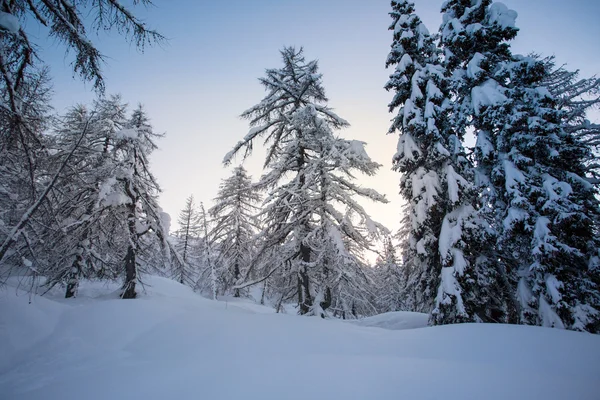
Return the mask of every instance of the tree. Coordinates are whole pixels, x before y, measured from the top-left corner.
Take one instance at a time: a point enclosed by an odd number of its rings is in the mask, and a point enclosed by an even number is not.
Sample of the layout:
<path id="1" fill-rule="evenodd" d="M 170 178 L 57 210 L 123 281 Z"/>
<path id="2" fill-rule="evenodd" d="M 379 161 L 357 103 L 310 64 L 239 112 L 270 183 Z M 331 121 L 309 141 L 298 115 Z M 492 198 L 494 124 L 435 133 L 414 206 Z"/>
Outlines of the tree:
<path id="1" fill-rule="evenodd" d="M 118 130 L 124 129 L 126 122 L 126 111 L 118 96 L 96 101 L 91 110 L 81 104 L 73 108 L 61 119 L 55 132 L 57 153 L 59 155 L 67 149 L 81 131 L 85 131 L 83 138 L 62 175 L 53 194 L 53 204 L 56 211 L 56 220 L 60 222 L 61 230 L 49 230 L 44 241 L 51 244 L 52 248 L 44 250 L 53 256 L 44 273 L 48 278 L 49 287 L 67 282 L 65 298 L 76 297 L 80 277 L 91 278 L 95 276 L 117 276 L 119 260 L 124 255 L 117 250 L 120 246 L 116 245 L 123 236 L 119 235 L 118 222 L 114 217 L 118 212 L 110 202 L 103 201 L 103 184 L 110 180 L 115 166 L 109 154 L 111 141 Z"/>
<path id="2" fill-rule="evenodd" d="M 35 274 L 38 254 L 35 248 L 39 242 L 38 227 L 46 225 L 49 213 L 49 203 L 45 201 L 51 188 L 56 182 L 56 173 L 65 162 L 65 158 L 57 159 L 55 164 L 51 166 L 46 163 L 47 148 L 49 140 L 43 133 L 51 124 L 49 101 L 50 88 L 46 72 L 42 71 L 29 75 L 27 83 L 20 86 L 18 93 L 20 101 L 20 118 L 16 119 L 14 114 L 6 107 L 0 107 L 0 262 L 3 267 L 2 274 L 9 275 L 14 268 L 24 268 Z M 11 94 L 7 88 L 0 84 L 1 105 L 7 105 Z M 40 177 L 43 170 L 48 172 Z"/>
<path id="3" fill-rule="evenodd" d="M 556 102 L 556 106 L 565 114 L 562 122 L 564 131 L 573 136 L 584 145 L 591 149 L 587 154 L 588 159 L 584 162 L 586 169 L 586 176 L 597 188 L 600 184 L 600 124 L 591 122 L 588 118 L 588 113 L 594 109 L 600 107 L 600 78 L 594 76 L 590 78 L 580 78 L 580 71 L 569 71 L 564 66 L 556 67 L 553 56 L 542 59 L 548 72 L 541 83 L 550 91 Z"/>
<path id="4" fill-rule="evenodd" d="M 138 256 L 144 256 L 144 247 L 159 246 L 167 248 L 166 238 L 168 233 L 163 225 L 163 213 L 157 202 L 157 196 L 160 189 L 154 177 L 150 171 L 148 157 L 151 152 L 157 148 L 154 139 L 161 136 L 153 133 L 148 118 L 140 105 L 133 112 L 128 124 L 128 128 L 116 133 L 115 155 L 118 162 L 113 189 L 122 196 L 122 203 L 125 213 L 125 218 L 127 225 L 128 240 L 127 251 L 124 262 L 125 266 L 125 281 L 121 298 L 136 298 L 135 288 L 140 260 Z M 144 240 L 151 241 L 151 246 L 145 245 Z"/>
<path id="5" fill-rule="evenodd" d="M 218 266 L 215 264 L 212 246 L 209 233 L 210 232 L 208 215 L 202 202 L 201 201 L 199 214 L 200 220 L 200 224 L 203 235 L 203 244 L 202 248 L 204 259 L 204 273 L 202 273 L 197 283 L 197 287 L 206 287 L 206 282 L 208 281 L 211 293 L 211 297 L 214 301 L 217 299 L 219 284 L 219 275 L 221 275 L 217 270 Z M 208 274 L 209 280 L 205 279 Z"/>
<path id="6" fill-rule="evenodd" d="M 543 87 L 552 75 L 545 62 L 535 59 L 511 54 L 508 41 L 516 36 L 515 12 L 498 3 L 483 0 L 472 6 L 471 1 L 449 1 L 444 5 L 445 17 L 441 30 L 448 74 L 457 77 L 453 88 L 456 101 L 456 123 L 461 130 L 472 124 L 477 136 L 476 155 L 483 206 L 493 221 L 497 233 L 498 271 L 504 286 L 512 289 L 512 298 L 516 300 L 514 311 L 521 323 L 597 331 L 599 312 L 596 263 L 597 251 L 598 204 L 593 187 L 585 178 L 589 148 L 574 135 L 564 130 L 571 125 L 568 109 L 562 110 L 549 91 Z"/>
<path id="7" fill-rule="evenodd" d="M 257 256 L 277 255 L 266 264 L 270 266 L 261 279 L 247 284 L 258 283 L 279 271 L 280 303 L 290 296 L 296 295 L 300 314 L 320 315 L 331 303 L 333 267 L 345 264 L 330 264 L 325 254 L 334 254 L 338 257 L 346 258 L 340 238 L 346 236 L 364 246 L 369 239 L 355 227 L 352 218 L 356 217 L 359 224 L 368 226 L 371 235 L 383 227 L 372 221 L 352 196 L 356 195 L 378 201 L 386 200 L 374 191 L 362 188 L 352 182 L 354 170 L 371 176 L 379 166 L 368 158 L 362 143 L 335 138 L 333 131 L 349 125 L 325 105 L 327 101 L 316 61 L 305 62 L 302 49 L 284 48 L 281 52 L 284 66 L 280 69 L 268 69 L 265 77 L 260 79 L 268 93 L 260 103 L 244 112 L 242 116 L 250 120 L 251 130 L 224 159 L 228 164 L 234 155 L 245 149 L 244 157 L 248 155 L 256 138 L 264 137 L 268 146 L 265 166 L 268 170 L 261 178 L 258 185 L 268 190 L 263 213 L 265 226 L 263 246 Z M 345 215 L 335 208 L 336 203 L 350 211 Z M 336 252 L 323 248 L 334 245 Z"/>
<path id="8" fill-rule="evenodd" d="M 92 21 L 89 27 L 93 30 L 116 30 L 141 49 L 146 45 L 163 41 L 164 37 L 157 32 L 147 28 L 145 23 L 139 19 L 126 7 L 117 0 L 81 1 L 75 4 L 67 0 L 38 1 L 16 0 L 2 2 L 2 23 L 0 27 L 0 39 L 3 43 L 0 61 L 0 70 L 3 82 L 11 93 L 15 94 L 24 82 L 27 74 L 37 58 L 35 47 L 22 26 L 25 22 L 40 24 L 49 28 L 49 35 L 56 38 L 66 45 L 67 51 L 74 51 L 73 71 L 87 81 L 93 81 L 96 89 L 103 90 L 104 84 L 101 68 L 104 57 L 88 37 L 86 21 Z M 18 113 L 19 106 L 18 96 L 11 95 L 10 109 Z M 138 2 L 148 7 L 152 4 L 150 0 L 142 0 Z"/>
<path id="9" fill-rule="evenodd" d="M 82 1 L 75 3 L 65 0 L 34 1 L 24 0 L 0 1 L 0 93 L 2 100 L 0 107 L 0 164 L 0 188 L 11 194 L 2 209 L 11 211 L 2 215 L 0 234 L 0 262 L 12 264 L 17 254 L 42 261 L 42 257 L 35 255 L 35 239 L 43 233 L 34 231 L 33 225 L 39 224 L 36 228 L 49 227 L 57 231 L 61 228 L 54 225 L 56 209 L 49 199 L 59 182 L 60 175 L 50 179 L 54 171 L 63 172 L 70 157 L 71 151 L 60 152 L 64 158 L 58 161 L 57 168 L 52 168 L 57 159 L 46 152 L 52 139 L 44 135 L 49 128 L 48 105 L 50 94 L 47 71 L 23 25 L 39 24 L 48 27 L 49 34 L 66 44 L 67 51 L 74 52 L 73 71 L 87 81 L 93 81 L 96 89 L 102 93 L 104 84 L 101 68 L 103 56 L 89 39 L 84 21 L 90 21 L 93 29 L 111 30 L 115 28 L 142 48 L 147 44 L 163 41 L 163 37 L 155 31 L 148 29 L 131 11 L 116 0 Z M 149 0 L 141 0 L 141 4 L 150 5 Z M 75 143 L 71 143 L 71 150 L 75 151 Z M 32 260 L 25 259 L 28 266 Z"/>
<path id="10" fill-rule="evenodd" d="M 219 269 L 223 275 L 220 279 L 223 285 L 223 292 L 227 293 L 231 288 L 240 283 L 240 279 L 248 268 L 255 252 L 255 245 L 254 240 L 260 225 L 257 215 L 259 210 L 257 205 L 262 199 L 257 187 L 252 184 L 251 178 L 242 166 L 238 166 L 233 171 L 233 175 L 222 181 L 217 196 L 214 200 L 215 204 L 208 212 L 213 222 L 213 227 L 210 232 L 210 240 L 219 249 L 215 262 L 219 264 Z M 241 297 L 239 288 L 233 288 L 233 297 Z"/>
<path id="11" fill-rule="evenodd" d="M 400 263 L 396 255 L 396 249 L 390 236 L 385 236 L 383 243 L 383 249 L 377 259 L 373 268 L 373 273 L 377 287 L 377 303 L 378 311 L 383 313 L 401 310 L 403 305 L 404 285 L 401 273 Z"/>
<path id="12" fill-rule="evenodd" d="M 176 233 L 177 241 L 176 248 L 181 257 L 181 262 L 174 263 L 176 268 L 172 271 L 176 280 L 182 284 L 193 286 L 195 280 L 194 265 L 198 263 L 197 248 L 198 250 L 202 227 L 201 224 L 201 219 L 192 194 L 186 200 L 185 206 L 180 213 L 178 219 L 179 229 Z"/>
<path id="13" fill-rule="evenodd" d="M 493 302 L 493 276 L 486 259 L 477 256 L 489 239 L 485 222 L 480 219 L 477 210 L 477 194 L 473 186 L 473 167 L 467 158 L 461 143 L 462 135 L 453 125 L 453 112 L 450 102 L 451 85 L 434 40 L 416 14 L 413 3 L 392 0 L 391 27 L 395 37 L 385 66 L 397 65 L 385 88 L 397 92 L 389 106 L 390 112 L 399 109 L 388 133 L 400 132 L 398 151 L 393 159 L 395 169 L 402 173 L 400 186 L 402 195 L 408 203 L 409 221 L 408 247 L 405 263 L 411 272 L 405 285 L 412 298 L 409 303 L 418 311 L 431 313 L 431 323 L 438 324 L 491 319 L 489 312 L 499 309 Z"/>

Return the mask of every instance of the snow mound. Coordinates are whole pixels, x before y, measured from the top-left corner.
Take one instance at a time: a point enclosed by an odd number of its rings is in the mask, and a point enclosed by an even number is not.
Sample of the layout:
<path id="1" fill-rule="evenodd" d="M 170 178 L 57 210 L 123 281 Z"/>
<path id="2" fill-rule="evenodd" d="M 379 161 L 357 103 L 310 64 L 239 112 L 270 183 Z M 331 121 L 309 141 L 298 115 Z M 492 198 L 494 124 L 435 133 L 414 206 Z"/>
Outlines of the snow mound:
<path id="1" fill-rule="evenodd" d="M 470 324 L 389 331 L 393 327 L 415 323 L 425 317 L 406 313 L 389 313 L 350 324 L 334 320 L 262 312 L 261 306 L 250 307 L 246 301 L 230 302 L 206 300 L 182 285 L 163 278 L 147 277 L 137 300 L 118 299 L 118 285 L 83 284 L 78 299 L 59 299 L 59 293 L 49 293 L 49 298 L 31 297 L 15 287 L 0 290 L 0 398 L 25 400 L 79 398 L 88 400 L 153 399 L 344 399 L 473 399 L 500 400 L 563 399 L 596 400 L 599 388 L 600 336 L 553 329 L 521 326 Z M 384 327 L 388 329 L 373 329 L 359 324 Z"/>
<path id="2" fill-rule="evenodd" d="M 398 311 L 400 312 L 389 312 L 357 320 L 349 321 L 352 323 L 359 326 L 368 327 L 375 327 L 390 330 L 400 330 L 420 328 L 428 326 L 428 314 L 412 312 Z"/>

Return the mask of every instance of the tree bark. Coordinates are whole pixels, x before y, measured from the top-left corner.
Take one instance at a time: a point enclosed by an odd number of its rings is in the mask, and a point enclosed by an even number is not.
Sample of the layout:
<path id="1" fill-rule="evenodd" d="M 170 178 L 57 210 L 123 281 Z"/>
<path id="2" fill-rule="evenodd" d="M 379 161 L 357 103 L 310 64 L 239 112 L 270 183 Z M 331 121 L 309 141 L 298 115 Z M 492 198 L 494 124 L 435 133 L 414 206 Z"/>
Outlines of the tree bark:
<path id="1" fill-rule="evenodd" d="M 135 290 L 137 275 L 136 257 L 138 236 L 136 228 L 136 201 L 132 201 L 132 204 L 129 205 L 128 220 L 129 240 L 129 244 L 125 260 L 125 267 L 126 277 L 122 295 L 122 299 L 131 299 L 136 298 L 137 294 Z M 132 191 L 128 189 L 129 196 L 132 200 L 136 200 L 136 199 Z"/>
<path id="2" fill-rule="evenodd" d="M 69 273 L 68 281 L 66 289 L 65 298 L 72 298 L 77 296 L 77 292 L 79 283 L 79 277 L 81 273 L 82 268 L 83 258 L 79 253 L 73 262 L 71 269 Z"/>
<path id="3" fill-rule="evenodd" d="M 309 278 L 308 274 L 306 270 L 306 266 L 310 261 L 310 248 L 301 243 L 300 248 L 300 253 L 302 265 L 299 271 L 298 276 L 298 285 L 299 307 L 300 314 L 304 315 L 308 313 L 312 307 L 312 298 L 310 292 L 309 282 Z"/>
<path id="4" fill-rule="evenodd" d="M 136 256 L 135 251 L 131 243 L 128 248 L 127 254 L 125 258 L 125 263 L 126 277 L 121 298 L 126 299 L 131 299 L 136 298 L 137 294 L 135 290 L 137 274 L 136 273 Z"/>

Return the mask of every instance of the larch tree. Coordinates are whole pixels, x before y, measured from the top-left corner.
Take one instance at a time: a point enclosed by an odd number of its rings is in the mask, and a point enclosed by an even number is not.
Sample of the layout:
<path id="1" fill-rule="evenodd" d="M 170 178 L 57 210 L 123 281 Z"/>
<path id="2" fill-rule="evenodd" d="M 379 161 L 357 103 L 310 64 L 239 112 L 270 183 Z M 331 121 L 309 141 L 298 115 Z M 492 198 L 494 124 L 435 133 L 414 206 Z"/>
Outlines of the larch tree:
<path id="1" fill-rule="evenodd" d="M 60 157 L 52 157 L 46 150 L 57 150 L 47 143 L 48 118 L 50 92 L 47 70 L 28 29 L 35 25 L 47 27 L 48 35 L 63 43 L 67 53 L 74 54 L 73 71 L 85 81 L 92 81 L 98 92 L 103 92 L 104 84 L 102 69 L 104 57 L 88 36 L 89 30 L 116 30 L 142 50 L 146 44 L 160 42 L 164 39 L 160 34 L 152 30 L 127 7 L 116 0 L 87 1 L 50 0 L 46 1 L 4 0 L 0 2 L 0 94 L 2 101 L 0 114 L 0 192 L 10 193 L 8 204 L 2 204 L 2 209 L 11 211 L 0 213 L 0 263 L 14 265 L 13 261 L 18 254 L 29 265 L 32 258 L 43 259 L 33 255 L 35 238 L 41 236 L 32 230 L 33 225 L 45 226 L 56 231 L 62 229 L 55 225 L 57 218 L 47 218 L 59 212 L 49 198 L 60 183 L 60 177 L 71 158 L 71 151 L 60 151 Z M 74 152 L 80 140 L 77 136 L 77 141 L 69 143 Z M 147 6 L 152 3 L 148 0 L 137 2 Z"/>
<path id="2" fill-rule="evenodd" d="M 180 212 L 178 218 L 179 229 L 175 234 L 175 248 L 182 259 L 175 259 L 172 268 L 173 277 L 179 282 L 193 287 L 196 280 L 196 270 L 200 261 L 199 252 L 202 228 L 200 215 L 195 202 L 193 195 L 190 195 L 186 200 L 185 206 Z"/>
<path id="3" fill-rule="evenodd" d="M 164 226 L 164 214 L 157 201 L 158 194 L 160 190 L 157 182 L 149 168 L 149 154 L 157 148 L 154 141 L 162 135 L 154 133 L 144 110 L 140 106 L 133 111 L 127 129 L 117 132 L 115 147 L 120 163 L 115 176 L 116 184 L 124 197 L 123 205 L 126 211 L 126 215 L 128 239 L 127 252 L 125 258 L 125 281 L 121 298 L 136 298 L 135 284 L 138 278 L 138 270 L 140 262 L 145 253 L 144 249 L 153 245 L 164 247 L 167 260 L 168 256 L 167 231 Z M 147 241 L 153 243 L 148 246 Z"/>
<path id="4" fill-rule="evenodd" d="M 228 164 L 234 155 L 245 148 L 245 156 L 249 154 L 256 138 L 263 136 L 268 147 L 264 166 L 267 170 L 257 184 L 268 191 L 263 212 L 264 224 L 264 236 L 258 258 L 265 255 L 276 256 L 263 265 L 269 265 L 262 278 L 249 283 L 257 283 L 278 272 L 277 280 L 284 295 L 280 295 L 279 303 L 296 295 L 300 314 L 324 315 L 324 310 L 331 305 L 332 286 L 339 278 L 340 269 L 346 273 L 352 269 L 344 269 L 346 262 L 335 263 L 334 259 L 350 261 L 341 238 L 350 237 L 356 242 L 365 246 L 369 235 L 383 228 L 372 221 L 352 196 L 356 195 L 376 201 L 386 200 L 373 190 L 363 188 L 352 182 L 354 171 L 371 175 L 380 167 L 367 156 L 362 143 L 335 138 L 334 131 L 347 126 L 347 122 L 335 114 L 326 104 L 327 100 L 316 61 L 305 62 L 302 49 L 284 48 L 281 52 L 284 66 L 279 69 L 269 69 L 260 81 L 268 92 L 260 103 L 244 112 L 242 116 L 250 120 L 251 130 L 224 159 Z M 355 223 L 366 227 L 369 233 L 365 234 L 355 227 Z M 347 214 L 338 210 L 336 206 L 348 210 Z"/>
<path id="5" fill-rule="evenodd" d="M 213 225 L 209 234 L 211 241 L 218 250 L 214 262 L 220 265 L 218 269 L 223 274 L 220 278 L 222 286 L 222 291 L 227 294 L 231 292 L 236 298 L 241 296 L 240 289 L 235 287 L 240 281 L 249 267 L 256 249 L 255 239 L 260 227 L 260 222 L 257 216 L 259 209 L 258 205 L 261 200 L 261 195 L 258 189 L 252 182 L 251 178 L 243 166 L 238 166 L 233 170 L 233 174 L 222 181 L 217 196 L 214 200 L 215 205 L 208 210 Z"/>

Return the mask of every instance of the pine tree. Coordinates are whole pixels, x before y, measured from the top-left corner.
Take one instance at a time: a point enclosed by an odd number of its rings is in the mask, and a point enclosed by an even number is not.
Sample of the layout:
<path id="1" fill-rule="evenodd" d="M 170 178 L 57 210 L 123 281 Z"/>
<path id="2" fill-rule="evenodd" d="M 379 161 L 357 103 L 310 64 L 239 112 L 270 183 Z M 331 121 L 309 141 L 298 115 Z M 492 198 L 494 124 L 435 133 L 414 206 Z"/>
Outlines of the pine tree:
<path id="1" fill-rule="evenodd" d="M 251 178 L 242 166 L 238 166 L 233 171 L 233 175 L 222 181 L 217 196 L 214 200 L 215 204 L 208 212 L 213 222 L 213 227 L 210 233 L 211 242 L 218 248 L 218 255 L 214 261 L 220 265 L 219 269 L 223 274 L 221 278 L 223 292 L 227 293 L 233 288 L 233 297 L 240 297 L 240 290 L 235 287 L 248 269 L 255 250 L 254 242 L 260 223 L 257 217 L 259 209 L 257 205 L 261 200 L 261 196 L 256 187 L 252 183 Z"/>
<path id="2" fill-rule="evenodd" d="M 335 138 L 333 131 L 349 125 L 325 105 L 327 101 L 316 61 L 305 62 L 302 49 L 284 48 L 281 53 L 284 65 L 282 69 L 267 69 L 265 78 L 260 79 L 268 93 L 262 101 L 241 115 L 250 120 L 251 130 L 224 159 L 227 164 L 242 148 L 248 156 L 256 137 L 265 137 L 268 145 L 265 166 L 268 170 L 257 184 L 269 191 L 263 212 L 265 224 L 263 247 L 258 253 L 258 257 L 277 256 L 263 265 L 271 265 L 263 274 L 263 281 L 278 271 L 280 275 L 271 280 L 278 282 L 280 304 L 292 295 L 296 295 L 300 314 L 324 315 L 323 311 L 331 305 L 333 267 L 345 269 L 346 263 L 331 264 L 330 256 L 334 255 L 338 259 L 346 259 L 348 254 L 339 238 L 346 236 L 365 246 L 369 238 L 355 227 L 354 213 L 359 224 L 368 226 L 373 234 L 382 227 L 372 221 L 352 196 L 356 195 L 378 201 L 385 201 L 382 196 L 371 190 L 362 188 L 352 182 L 354 170 L 371 176 L 379 166 L 367 157 L 362 143 Z M 336 202 L 350 211 L 347 218 L 332 206 Z"/>
<path id="3" fill-rule="evenodd" d="M 473 187 L 473 169 L 461 144 L 462 133 L 454 129 L 452 109 L 449 102 L 451 86 L 434 40 L 415 13 L 414 4 L 403 1 L 392 1 L 392 23 L 390 28 L 394 33 L 394 40 L 386 65 L 397 65 L 386 86 L 386 90 L 394 90 L 396 94 L 389 106 L 390 112 L 399 109 L 388 133 L 400 132 L 398 151 L 393 159 L 395 169 L 402 173 L 400 188 L 402 196 L 407 200 L 410 223 L 409 246 L 405 262 L 411 272 L 406 283 L 412 298 L 409 303 L 418 311 L 431 313 L 431 322 L 437 324 L 491 319 L 490 311 L 502 312 L 501 308 L 493 303 L 493 273 L 485 260 L 477 256 L 488 240 L 486 224 L 479 218 L 477 210 L 477 195 Z"/>

